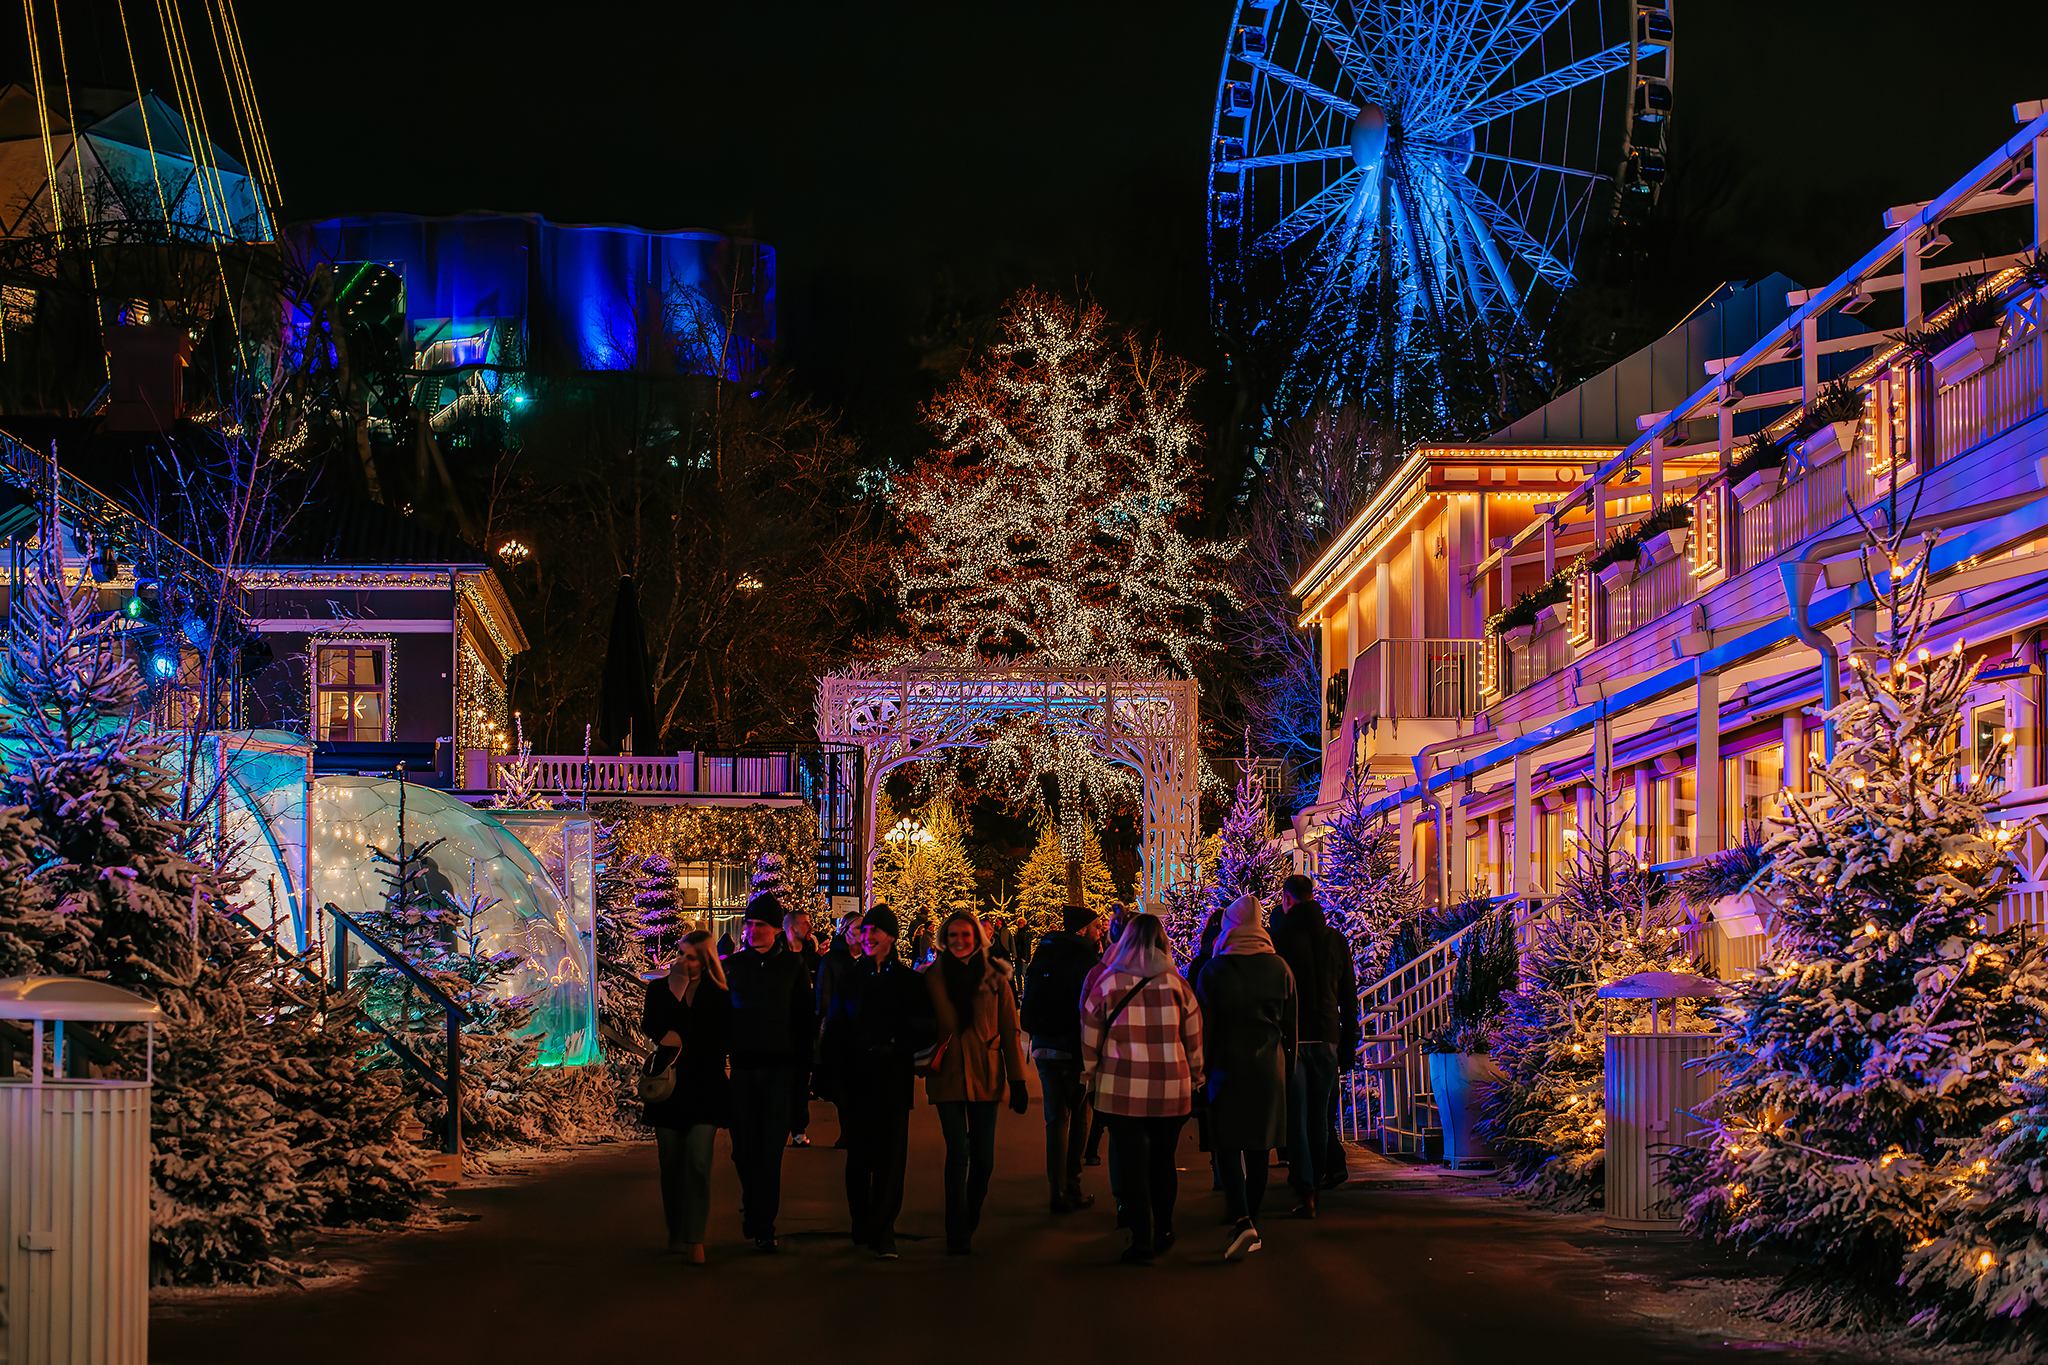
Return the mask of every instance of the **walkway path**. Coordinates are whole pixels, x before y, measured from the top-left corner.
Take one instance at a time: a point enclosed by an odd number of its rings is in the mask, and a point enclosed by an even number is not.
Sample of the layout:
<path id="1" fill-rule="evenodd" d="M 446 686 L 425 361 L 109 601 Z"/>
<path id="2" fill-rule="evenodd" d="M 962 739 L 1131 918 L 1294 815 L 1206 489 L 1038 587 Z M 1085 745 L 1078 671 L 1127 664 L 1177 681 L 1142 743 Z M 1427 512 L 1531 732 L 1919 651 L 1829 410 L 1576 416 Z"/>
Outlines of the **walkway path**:
<path id="1" fill-rule="evenodd" d="M 1625 1362 L 1629 1365 L 1699 1359 L 1702 1351 L 1617 1308 L 1631 1276 L 1573 1244 L 1585 1222 L 1542 1218 L 1497 1199 L 1346 1189 L 1327 1196 L 1325 1216 L 1309 1223 L 1268 1216 L 1266 1249 L 1237 1266 L 1222 1263 L 1222 1206 L 1188 1130 L 1178 1247 L 1151 1270 L 1120 1266 L 1104 1168 L 1086 1173 L 1097 1207 L 1058 1219 L 1046 1211 L 1037 1102 L 1027 1118 L 1001 1113 L 997 1176 L 972 1258 L 943 1255 L 937 1117 L 921 1103 L 914 1117 L 902 1260 L 883 1263 L 849 1246 L 831 1107 L 814 1105 L 813 1148 L 786 1153 L 782 1255 L 761 1256 L 739 1237 L 737 1184 L 720 1134 L 710 1265 L 696 1268 L 658 1254 L 660 1219 L 651 1143 L 592 1149 L 525 1182 L 455 1189 L 450 1206 L 482 1217 L 447 1229 L 340 1247 L 368 1264 L 351 1285 L 305 1293 L 179 1301 L 156 1308 L 150 1358 L 157 1365 L 324 1365 L 693 1360 L 699 1342 L 717 1361 L 833 1365 L 870 1361 L 1145 1365 L 1150 1361 L 1257 1362 Z M 1268 1214 L 1284 1215 L 1288 1192 L 1276 1182 Z"/>

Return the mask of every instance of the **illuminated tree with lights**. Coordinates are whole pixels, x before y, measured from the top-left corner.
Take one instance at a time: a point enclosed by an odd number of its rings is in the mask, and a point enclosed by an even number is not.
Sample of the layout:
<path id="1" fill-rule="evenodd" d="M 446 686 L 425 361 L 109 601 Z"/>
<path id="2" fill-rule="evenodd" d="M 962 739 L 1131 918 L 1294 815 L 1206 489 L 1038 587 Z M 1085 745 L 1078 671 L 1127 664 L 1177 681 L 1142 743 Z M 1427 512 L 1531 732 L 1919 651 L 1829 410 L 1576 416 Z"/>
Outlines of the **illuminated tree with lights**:
<path id="1" fill-rule="evenodd" d="M 1933 613 L 1926 577 L 1933 538 L 1895 574 L 1899 545 L 1874 542 L 1864 551 L 1873 593 L 1889 624 L 1851 654 L 1844 699 L 1827 714 L 1836 732 L 1835 754 L 1810 793 L 1791 793 L 1761 890 L 1778 921 L 1769 957 L 1718 1012 L 1732 1040 L 1711 1145 L 1677 1166 L 1691 1227 L 1743 1246 L 1773 1246 L 1799 1253 L 1807 1269 L 1795 1286 L 1815 1309 L 1847 1295 L 1891 1297 L 1910 1252 L 1921 1289 L 1966 1310 L 2039 1273 L 2018 1254 L 2038 1234 L 2038 1213 L 2001 1221 L 1997 1209 L 2007 1172 L 1991 1163 L 2025 1155 L 1982 1140 L 2027 1097 L 2014 1084 L 2038 1075 L 2048 983 L 2040 946 L 2019 926 L 1999 931 L 2000 905 L 2015 874 L 2007 835 L 1986 814 L 1995 789 L 1965 780 L 1959 735 L 1977 668 L 1959 649 L 1932 657 L 1922 646 Z M 1987 1203 L 1943 1232 L 1955 1196 L 1976 1178 Z M 1994 771 L 2006 758 L 2001 746 L 1984 761 Z"/>
<path id="2" fill-rule="evenodd" d="M 533 745 L 524 735 L 522 718 L 515 715 L 517 746 L 513 762 L 499 766 L 498 770 L 501 787 L 491 803 L 496 809 L 551 809 L 551 803 L 541 791 L 541 766 L 533 761 Z"/>
<path id="3" fill-rule="evenodd" d="M 1651 1002 L 1598 999 L 1597 988 L 1615 979 L 1651 971 L 1687 971 L 1693 966 L 1650 902 L 1649 877 L 1633 858 L 1604 840 L 1580 842 L 1551 913 L 1538 923 L 1520 964 L 1524 989 L 1507 997 L 1504 1016 L 1490 1029 L 1490 1056 L 1506 1077 L 1483 1098 L 1480 1132 L 1495 1146 L 1524 1194 L 1555 1209 L 1575 1209 L 1597 1202 L 1604 1182 L 1604 1035 L 1609 1029 L 1630 1030 L 1645 1018 Z M 1696 1002 L 1680 1002 L 1675 1028 L 1696 1031 L 1704 1026 Z"/>
<path id="4" fill-rule="evenodd" d="M 801 908 L 787 903 L 783 857 L 779 852 L 765 851 L 756 857 L 750 876 L 749 898 L 760 895 L 770 895 L 785 903 L 786 911 Z"/>
<path id="5" fill-rule="evenodd" d="M 909 655 L 931 652 L 973 663 L 1009 658 L 1038 665 L 1169 668 L 1189 676 L 1214 644 L 1215 610 L 1236 601 L 1225 571 L 1238 546 L 1192 539 L 1181 526 L 1197 509 L 1199 426 L 1187 412 L 1189 393 L 1200 372 L 1134 336 L 1115 336 L 1101 310 L 1027 290 L 1012 300 L 1002 319 L 1002 338 L 931 404 L 925 415 L 940 448 L 890 486 L 889 502 L 907 536 L 893 567 Z M 1062 843 L 1072 879 L 1081 856 L 1084 790 L 1101 806 L 1105 792 L 1131 782 L 1072 737 L 1021 724 L 988 751 L 984 771 L 1009 774 L 1019 792 L 1047 772 L 1059 778 Z"/>
<path id="6" fill-rule="evenodd" d="M 1402 926 L 1414 920 L 1423 909 L 1422 885 L 1401 869 L 1399 833 L 1383 816 L 1369 813 L 1375 793 L 1365 789 L 1355 768 L 1347 773 L 1339 804 L 1326 816 L 1319 854 L 1318 900 L 1352 945 L 1358 980 L 1363 985 L 1376 981 L 1386 972 L 1388 960 Z"/>
<path id="7" fill-rule="evenodd" d="M 950 802 L 936 798 L 901 819 L 886 802 L 878 813 L 877 827 L 883 842 L 875 883 L 876 900 L 888 904 L 898 916 L 904 940 L 914 940 L 920 930 L 935 926 L 955 910 L 977 911 L 978 899 L 973 866 L 967 855 L 959 819 Z"/>
<path id="8" fill-rule="evenodd" d="M 1069 891 L 1066 857 L 1057 823 L 1048 817 L 1038 820 L 1037 842 L 1018 874 L 1017 917 L 1037 935 L 1062 930 Z M 1107 913 L 1109 905 L 1117 899 L 1117 890 L 1092 823 L 1085 828 L 1080 862 L 1083 905 L 1099 914 Z"/>

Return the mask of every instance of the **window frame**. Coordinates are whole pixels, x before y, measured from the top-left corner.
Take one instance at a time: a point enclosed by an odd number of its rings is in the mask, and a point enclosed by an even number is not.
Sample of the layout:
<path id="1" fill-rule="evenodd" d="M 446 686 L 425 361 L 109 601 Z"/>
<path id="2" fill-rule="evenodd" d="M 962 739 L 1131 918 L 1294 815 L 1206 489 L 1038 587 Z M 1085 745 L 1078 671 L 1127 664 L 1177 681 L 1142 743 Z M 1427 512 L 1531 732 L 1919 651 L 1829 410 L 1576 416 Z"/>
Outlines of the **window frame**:
<path id="1" fill-rule="evenodd" d="M 386 635 L 323 634 L 314 636 L 308 644 L 308 691 L 310 728 L 316 743 L 390 743 L 395 723 L 393 708 L 395 636 Z M 381 736 L 375 739 L 351 738 L 347 740 L 330 739 L 323 718 L 321 703 L 323 693 L 335 691 L 354 694 L 379 693 L 382 713 Z M 357 686 L 329 687 L 322 684 L 322 651 L 331 649 L 369 650 L 381 654 L 381 680 L 377 686 Z"/>

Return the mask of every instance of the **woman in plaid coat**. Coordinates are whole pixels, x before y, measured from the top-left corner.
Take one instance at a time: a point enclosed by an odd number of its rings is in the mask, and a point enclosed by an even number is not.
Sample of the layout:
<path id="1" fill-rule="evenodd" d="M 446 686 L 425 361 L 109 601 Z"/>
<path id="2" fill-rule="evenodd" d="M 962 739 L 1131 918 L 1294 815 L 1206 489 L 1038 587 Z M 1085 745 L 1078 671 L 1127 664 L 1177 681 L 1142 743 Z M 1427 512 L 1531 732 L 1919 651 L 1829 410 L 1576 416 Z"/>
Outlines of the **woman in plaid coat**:
<path id="1" fill-rule="evenodd" d="M 1121 1259 L 1128 1264 L 1149 1265 L 1174 1242 L 1173 1211 L 1177 1193 L 1175 1150 L 1203 1072 L 1201 1012 L 1193 991 L 1175 969 L 1163 926 L 1157 915 L 1134 916 L 1084 995 L 1082 1010 L 1083 1068 L 1094 1102 L 1109 1124 L 1132 1241 Z"/>

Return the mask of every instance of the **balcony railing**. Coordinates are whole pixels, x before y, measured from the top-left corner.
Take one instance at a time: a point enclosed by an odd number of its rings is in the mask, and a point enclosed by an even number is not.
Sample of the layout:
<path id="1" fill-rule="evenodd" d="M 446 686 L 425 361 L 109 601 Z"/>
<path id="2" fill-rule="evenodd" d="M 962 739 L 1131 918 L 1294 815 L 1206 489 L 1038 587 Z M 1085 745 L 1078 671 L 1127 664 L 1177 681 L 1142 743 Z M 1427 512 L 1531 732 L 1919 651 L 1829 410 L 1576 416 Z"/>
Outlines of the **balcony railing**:
<path id="1" fill-rule="evenodd" d="M 1653 622 L 1697 596 L 1693 559 L 1689 548 L 1685 553 L 1640 571 L 1627 585 L 1601 590 L 1601 641 L 1617 639 L 1638 627 Z"/>
<path id="2" fill-rule="evenodd" d="M 2041 335 L 2037 330 L 2030 338 L 2020 341 L 1981 372 L 1940 392 L 1935 400 L 1935 465 L 1943 464 L 2043 411 L 2043 352 Z"/>
<path id="3" fill-rule="evenodd" d="M 1361 681 L 1361 714 L 1399 718 L 1463 719 L 1479 710 L 1484 641 L 1439 639 L 1391 638 L 1375 642 L 1362 654 L 1354 675 Z"/>

